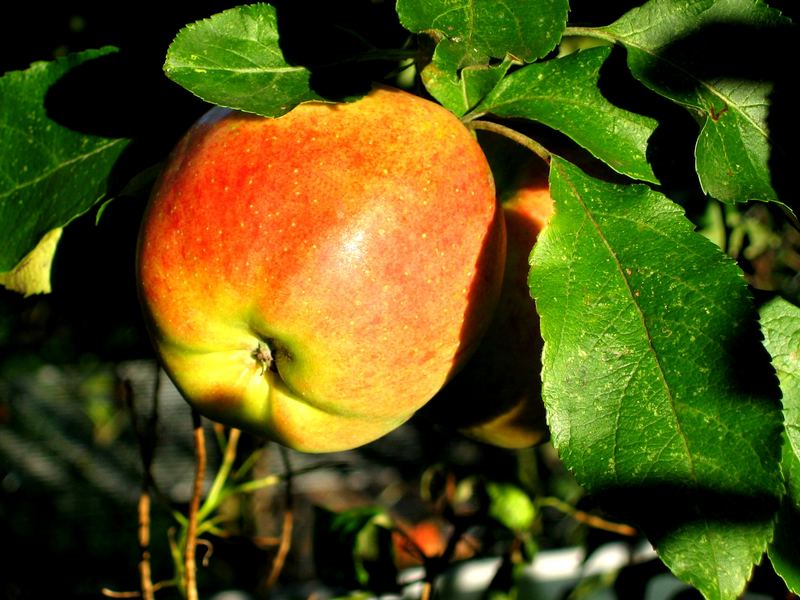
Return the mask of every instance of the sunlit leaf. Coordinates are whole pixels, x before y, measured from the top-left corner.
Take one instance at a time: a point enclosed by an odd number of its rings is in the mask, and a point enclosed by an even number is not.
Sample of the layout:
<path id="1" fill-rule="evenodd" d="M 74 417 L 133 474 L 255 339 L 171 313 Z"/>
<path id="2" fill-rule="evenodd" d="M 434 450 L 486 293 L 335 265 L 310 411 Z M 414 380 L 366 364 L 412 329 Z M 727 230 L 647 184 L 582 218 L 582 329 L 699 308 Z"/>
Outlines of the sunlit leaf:
<path id="1" fill-rule="evenodd" d="M 761 321 L 765 339 L 765 344 L 772 357 L 773 364 L 779 377 L 782 394 L 787 436 L 794 455 L 800 458 L 800 308 L 780 298 L 776 298 L 761 309 Z"/>
<path id="2" fill-rule="evenodd" d="M 781 298 L 776 298 L 761 308 L 761 320 L 766 346 L 772 357 L 780 382 L 782 393 L 785 420 L 786 438 L 783 448 L 783 470 L 787 485 L 787 495 L 775 532 L 775 539 L 769 551 L 769 555 L 775 569 L 794 593 L 800 593 L 800 510 L 800 309 Z"/>
<path id="3" fill-rule="evenodd" d="M 522 0 L 510 0 L 500 3 L 489 0 L 397 0 L 397 11 L 404 27 L 414 32 L 431 32 L 438 38 L 444 38 L 463 43 L 475 52 L 500 59 L 509 54 L 523 61 L 530 61 L 543 57 L 556 46 L 565 27 L 568 9 L 568 0 L 540 0 L 533 2 Z"/>
<path id="4" fill-rule="evenodd" d="M 787 442 L 783 449 L 783 469 L 787 484 L 787 496 L 784 501 L 779 514 L 775 529 L 775 536 L 769 548 L 768 554 L 776 573 L 782 578 L 790 590 L 796 594 L 800 594 L 800 534 L 800 472 L 800 458 L 796 455 Z"/>
<path id="5" fill-rule="evenodd" d="M 551 168 L 551 192 L 556 204 L 555 215 L 534 248 L 530 284 L 539 311 L 545 347 L 543 355 L 543 394 L 554 444 L 580 483 L 643 529 L 675 575 L 701 590 L 707 598 L 736 598 L 771 539 L 775 515 L 783 489 L 780 471 L 781 416 L 776 382 L 758 335 L 754 310 L 741 272 L 715 245 L 695 231 L 678 206 L 644 185 L 612 185 L 592 178 L 557 157 Z"/>
<path id="6" fill-rule="evenodd" d="M 271 117 L 281 116 L 300 103 L 320 98 L 310 87 L 310 71 L 304 67 L 291 65 L 286 62 L 280 47 L 275 8 L 267 4 L 255 4 L 232 8 L 187 26 L 179 32 L 169 49 L 163 69 L 168 77 L 201 98 L 214 104 Z"/>
<path id="7" fill-rule="evenodd" d="M 541 122 L 566 134 L 616 171 L 640 180 L 656 182 L 656 178 L 646 157 L 647 143 L 656 126 L 655 120 L 622 109 L 612 104 L 602 95 L 597 86 L 600 69 L 609 55 L 610 47 L 600 47 L 577 52 L 561 58 L 525 66 L 502 80 L 472 112 L 473 115 L 489 113 L 502 117 L 520 117 Z"/>
<path id="8" fill-rule="evenodd" d="M 462 43 L 445 40 L 438 44 L 431 62 L 422 71 L 422 80 L 429 92 L 444 106 L 460 117 L 478 103 L 503 77 L 511 66 L 511 60 L 506 60 L 497 65 L 487 65 L 481 55 L 475 55 Z"/>

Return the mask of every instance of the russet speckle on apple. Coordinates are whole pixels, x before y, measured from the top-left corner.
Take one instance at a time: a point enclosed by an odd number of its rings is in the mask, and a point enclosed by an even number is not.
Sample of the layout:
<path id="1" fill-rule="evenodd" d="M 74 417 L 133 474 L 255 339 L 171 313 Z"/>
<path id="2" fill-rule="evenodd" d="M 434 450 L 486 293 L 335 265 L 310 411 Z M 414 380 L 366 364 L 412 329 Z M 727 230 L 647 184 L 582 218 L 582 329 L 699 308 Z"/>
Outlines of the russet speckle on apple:
<path id="1" fill-rule="evenodd" d="M 307 103 L 274 120 L 215 107 L 197 122 L 175 148 L 153 191 L 140 232 L 137 267 L 140 296 L 148 326 L 164 368 L 188 401 L 206 416 L 303 451 L 318 452 L 348 449 L 370 442 L 402 424 L 435 395 L 472 354 L 486 328 L 499 297 L 505 257 L 505 229 L 489 166 L 475 138 L 454 115 L 435 103 L 403 91 L 378 86 L 364 98 L 348 104 Z"/>

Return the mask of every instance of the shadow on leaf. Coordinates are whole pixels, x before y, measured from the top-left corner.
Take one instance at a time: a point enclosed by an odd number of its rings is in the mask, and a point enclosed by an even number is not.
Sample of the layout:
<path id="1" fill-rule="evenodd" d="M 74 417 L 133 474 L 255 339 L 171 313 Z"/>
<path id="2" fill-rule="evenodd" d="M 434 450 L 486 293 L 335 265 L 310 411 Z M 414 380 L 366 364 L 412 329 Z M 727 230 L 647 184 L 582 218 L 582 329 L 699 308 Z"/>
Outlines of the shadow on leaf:
<path id="1" fill-rule="evenodd" d="M 797 54 L 797 28 L 791 23 L 759 26 L 754 24 L 730 22 L 709 23 L 685 38 L 678 39 L 657 51 L 660 60 L 652 62 L 642 70 L 644 79 L 658 81 L 660 86 L 671 93 L 684 96 L 696 94 L 698 100 L 711 92 L 714 96 L 714 106 L 704 106 L 701 115 L 715 121 L 725 118 L 725 113 L 734 108 L 727 104 L 728 97 L 715 91 L 719 82 L 736 83 L 761 83 L 770 85 L 766 119 L 770 149 L 769 166 L 771 183 L 781 201 L 797 210 L 794 188 L 791 158 L 797 139 L 800 120 L 796 110 L 800 99 L 794 81 L 794 71 L 786 66 L 786 58 Z M 757 109 L 758 105 L 744 104 L 742 108 Z"/>
<path id="2" fill-rule="evenodd" d="M 304 66 L 311 71 L 310 84 L 313 90 L 323 97 L 334 100 L 364 94 L 370 90 L 372 82 L 382 80 L 388 72 L 396 68 L 396 60 L 363 60 L 369 56 L 376 57 L 383 50 L 401 47 L 409 34 L 401 28 L 392 3 L 344 0 L 329 2 L 298 2 L 294 0 L 277 0 L 271 3 L 276 7 L 281 49 L 288 64 Z"/>

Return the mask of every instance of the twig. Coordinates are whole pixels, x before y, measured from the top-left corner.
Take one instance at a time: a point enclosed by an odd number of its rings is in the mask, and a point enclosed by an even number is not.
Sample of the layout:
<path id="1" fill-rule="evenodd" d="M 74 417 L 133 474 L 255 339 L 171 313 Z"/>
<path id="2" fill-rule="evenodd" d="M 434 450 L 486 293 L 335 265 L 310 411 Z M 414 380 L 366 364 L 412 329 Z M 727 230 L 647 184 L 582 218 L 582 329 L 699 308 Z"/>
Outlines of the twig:
<path id="1" fill-rule="evenodd" d="M 291 546 L 291 540 L 293 529 L 293 512 L 291 508 L 287 508 L 284 512 L 282 528 L 282 532 L 276 555 L 274 559 L 270 573 L 265 585 L 266 589 L 271 589 L 276 584 L 284 566 L 286 558 Z"/>
<path id="2" fill-rule="evenodd" d="M 151 499 L 146 483 L 142 487 L 138 503 L 138 512 L 139 526 L 138 533 L 140 553 L 139 571 L 140 579 L 141 596 L 145 600 L 154 600 L 154 594 L 151 570 L 149 545 L 150 541 L 150 509 Z"/>
<path id="3" fill-rule="evenodd" d="M 137 591 L 133 591 L 119 592 L 112 590 L 108 588 L 101 588 L 101 594 L 106 597 L 113 598 L 138 598 L 143 597 L 141 593 Z"/>
<path id="4" fill-rule="evenodd" d="M 137 505 L 139 558 L 138 566 L 140 585 L 140 592 L 137 596 L 150 600 L 154 600 L 154 588 L 152 580 L 149 545 L 150 541 L 150 512 L 151 502 L 150 489 L 153 483 L 152 466 L 154 458 L 156 442 L 156 430 L 158 418 L 158 403 L 160 384 L 160 366 L 157 362 L 153 388 L 151 409 L 144 431 L 140 424 L 132 384 L 128 378 L 122 380 L 122 392 L 131 420 L 132 427 L 135 434 L 143 468 L 143 474 L 140 493 Z M 105 594 L 111 590 L 104 590 Z"/>
<path id="5" fill-rule="evenodd" d="M 248 474 L 260 458 L 264 447 L 259 447 L 248 455 L 239 466 L 232 474 L 231 481 L 234 482 L 241 480 L 244 476 Z"/>
<path id="6" fill-rule="evenodd" d="M 212 543 L 208 540 L 202 539 L 197 539 L 197 544 L 202 546 L 206 548 L 206 551 L 203 556 L 201 563 L 203 567 L 207 567 L 212 556 L 214 552 L 214 547 Z"/>
<path id="7" fill-rule="evenodd" d="M 287 473 L 283 475 L 271 474 L 259 479 L 251 480 L 237 485 L 231 489 L 231 493 L 248 492 L 252 492 L 260 489 L 278 484 L 282 480 L 317 471 L 323 469 L 328 469 L 348 466 L 347 463 L 336 461 L 330 461 L 328 462 L 322 462 Z"/>
<path id="8" fill-rule="evenodd" d="M 102 588 L 101 593 L 103 596 L 111 598 L 141 598 L 142 596 L 141 592 L 137 591 L 127 591 L 119 592 L 106 588 Z M 152 587 L 154 593 L 171 586 L 175 586 L 175 580 L 168 580 L 155 583 Z"/>
<path id="9" fill-rule="evenodd" d="M 196 555 L 198 516 L 206 468 L 206 459 L 205 438 L 200 414 L 192 408 L 192 415 L 196 461 L 194 488 L 189 507 L 184 556 L 184 569 L 186 593 L 187 600 L 198 600 Z"/>
<path id="10" fill-rule="evenodd" d="M 612 522 L 600 517 L 575 508 L 571 505 L 559 499 L 551 497 L 538 498 L 537 503 L 543 506 L 548 506 L 557 510 L 579 522 L 587 525 L 591 527 L 630 537 L 638 536 L 638 531 L 634 528 L 626 524 Z"/>
<path id="11" fill-rule="evenodd" d="M 432 592 L 432 582 L 427 580 L 423 582 L 420 600 L 430 600 Z"/>
<path id="12" fill-rule="evenodd" d="M 276 584 L 282 570 L 291 545 L 291 541 L 293 530 L 293 507 L 292 474 L 291 466 L 287 450 L 282 445 L 280 449 L 286 475 L 285 502 L 283 523 L 280 541 L 276 555 L 273 561 L 270 573 L 265 583 L 266 590 L 270 590 Z"/>
<path id="13" fill-rule="evenodd" d="M 147 422 L 147 427 L 143 441 L 140 445 L 144 469 L 144 473 L 138 507 L 139 529 L 138 534 L 141 560 L 139 564 L 140 586 L 144 600 L 154 600 L 154 588 L 152 580 L 149 545 L 150 541 L 150 516 L 151 500 L 150 489 L 154 480 L 152 473 L 152 464 L 154 459 L 159 408 L 160 375 L 161 371 L 160 364 L 156 363 L 156 369 L 153 386 L 151 410 Z"/>

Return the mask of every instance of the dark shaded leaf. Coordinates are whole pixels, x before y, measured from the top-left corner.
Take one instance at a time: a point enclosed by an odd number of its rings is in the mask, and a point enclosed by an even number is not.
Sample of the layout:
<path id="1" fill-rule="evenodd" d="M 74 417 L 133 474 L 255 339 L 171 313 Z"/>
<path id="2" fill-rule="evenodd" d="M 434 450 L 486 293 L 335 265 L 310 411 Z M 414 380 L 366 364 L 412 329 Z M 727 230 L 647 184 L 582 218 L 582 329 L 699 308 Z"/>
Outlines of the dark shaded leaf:
<path id="1" fill-rule="evenodd" d="M 391 519 L 382 509 L 371 507 L 362 507 L 335 513 L 322 508 L 316 510 L 314 528 L 314 558 L 319 576 L 326 582 L 352 589 L 390 590 L 395 587 L 397 574 L 393 559 Z"/>

